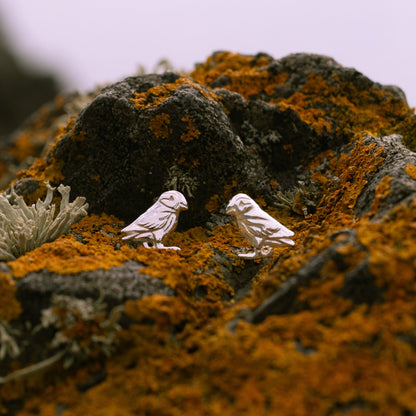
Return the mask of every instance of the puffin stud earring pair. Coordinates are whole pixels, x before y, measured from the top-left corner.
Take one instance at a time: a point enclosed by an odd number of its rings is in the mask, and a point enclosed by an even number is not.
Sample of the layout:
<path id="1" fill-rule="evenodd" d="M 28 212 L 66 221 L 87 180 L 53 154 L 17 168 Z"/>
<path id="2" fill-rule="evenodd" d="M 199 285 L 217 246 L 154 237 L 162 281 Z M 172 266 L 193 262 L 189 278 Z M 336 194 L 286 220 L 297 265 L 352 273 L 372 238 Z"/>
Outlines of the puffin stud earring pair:
<path id="1" fill-rule="evenodd" d="M 240 233 L 253 245 L 254 250 L 244 253 L 238 253 L 239 257 L 251 259 L 265 257 L 271 255 L 275 246 L 291 246 L 295 244 L 290 238 L 295 234 L 261 209 L 257 203 L 246 194 L 239 193 L 230 200 L 225 213 L 235 216 Z M 162 193 L 155 204 L 133 222 L 122 230 L 126 235 L 122 238 L 123 240 L 132 239 L 143 242 L 144 248 L 171 249 L 180 250 L 180 247 L 166 247 L 164 243 L 169 233 L 175 230 L 180 211 L 188 209 L 187 201 L 182 193 L 173 190 Z"/>

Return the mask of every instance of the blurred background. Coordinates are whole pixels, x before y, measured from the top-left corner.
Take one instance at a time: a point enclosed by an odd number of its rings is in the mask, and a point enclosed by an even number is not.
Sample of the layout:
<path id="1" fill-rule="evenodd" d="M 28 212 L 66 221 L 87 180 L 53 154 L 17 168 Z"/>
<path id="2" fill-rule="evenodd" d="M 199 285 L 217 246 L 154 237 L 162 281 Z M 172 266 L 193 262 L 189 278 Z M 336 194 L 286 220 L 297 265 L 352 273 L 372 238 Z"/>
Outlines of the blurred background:
<path id="1" fill-rule="evenodd" d="M 113 82 L 143 70 L 152 72 L 161 58 L 167 59 L 176 70 L 191 70 L 196 63 L 204 61 L 213 51 L 221 50 L 251 54 L 263 51 L 278 59 L 293 52 L 308 52 L 329 55 L 343 65 L 355 68 L 377 82 L 396 85 L 403 89 L 411 106 L 416 106 L 415 64 L 416 60 L 416 0 L 351 0 L 345 1 L 323 0 L 213 0 L 200 2 L 193 0 L 0 0 L 0 122 L 3 126 L 0 135 L 13 128 L 42 102 L 50 99 L 60 90 L 70 91 L 75 90 L 86 91 L 104 83 Z M 12 115 L 11 104 L 14 100 L 20 102 L 24 115 Z"/>

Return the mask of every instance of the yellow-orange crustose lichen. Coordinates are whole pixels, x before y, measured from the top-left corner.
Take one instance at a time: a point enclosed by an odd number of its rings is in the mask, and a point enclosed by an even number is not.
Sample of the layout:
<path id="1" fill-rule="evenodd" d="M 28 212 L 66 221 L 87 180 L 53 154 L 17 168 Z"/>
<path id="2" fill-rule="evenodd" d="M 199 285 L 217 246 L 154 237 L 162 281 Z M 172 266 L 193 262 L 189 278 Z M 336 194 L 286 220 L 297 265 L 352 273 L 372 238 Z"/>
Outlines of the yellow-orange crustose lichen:
<path id="1" fill-rule="evenodd" d="M 27 157 L 31 156 L 36 154 L 36 149 L 35 145 L 31 140 L 27 133 L 22 133 L 15 142 L 13 147 L 8 151 L 14 158 L 20 162 L 22 162 L 27 159 Z"/>
<path id="2" fill-rule="evenodd" d="M 9 274 L 0 272 L 0 320 L 8 322 L 16 318 L 20 315 L 21 311 L 21 307 L 19 303 L 15 298 L 15 288 L 13 280 Z"/>
<path id="3" fill-rule="evenodd" d="M 376 172 L 378 166 L 380 166 L 384 159 L 380 156 L 384 148 L 378 147 L 377 149 L 375 142 L 365 146 L 362 138 L 356 141 L 350 154 L 342 153 L 339 158 L 332 156 L 330 165 L 328 170 L 334 174 L 340 180 L 336 183 L 332 180 L 323 175 L 320 171 L 316 171 L 312 177 L 312 180 L 319 184 L 322 190 L 324 195 L 318 206 L 317 215 L 330 215 L 331 218 L 338 215 L 352 214 L 357 199 L 368 182 L 366 178 L 370 175 Z M 328 157 L 331 152 L 325 152 L 323 157 Z M 317 161 L 314 161 L 310 164 L 313 166 Z"/>
<path id="4" fill-rule="evenodd" d="M 292 109 L 319 134 L 330 132 L 350 139 L 349 150 L 339 155 L 329 149 L 317 156 L 305 169 L 312 172 L 312 184 L 317 190 L 316 208 L 306 215 L 269 206 L 259 199 L 266 210 L 295 232 L 296 246 L 278 249 L 267 264 L 244 262 L 231 251 L 246 244 L 234 224 L 218 226 L 209 231 L 199 227 L 171 234 L 169 244 L 181 246 L 180 252 L 133 248 L 120 239 L 121 220 L 108 215 L 89 215 L 72 228 L 82 243 L 69 234 L 10 263 L 13 279 L 42 268 L 70 276 L 81 271 L 120 265 L 130 258 L 142 264 L 141 272 L 158 279 L 175 290 L 175 296 L 156 295 L 126 302 L 125 311 L 130 323 L 121 331 L 119 351 L 104 362 L 93 361 L 72 372 L 57 372 L 38 379 L 35 386 L 22 383 L 0 388 L 0 399 L 24 399 L 23 408 L 17 412 L 17 416 L 63 414 L 67 416 L 85 414 L 115 415 L 263 415 L 351 415 L 358 416 L 411 414 L 416 406 L 416 200 L 396 207 L 383 219 L 373 220 L 391 192 L 392 177 L 384 176 L 376 188 L 375 198 L 369 213 L 359 219 L 354 213 L 357 201 L 371 177 L 383 163 L 383 149 L 365 141 L 365 133 L 383 134 L 402 133 L 408 147 L 416 146 L 414 116 L 405 103 L 383 90 L 358 91 L 353 85 L 341 81 L 330 86 L 322 78 L 312 74 L 299 92 L 285 98 L 273 98 L 275 84 L 286 81 L 272 78 L 266 71 L 257 71 L 270 63 L 266 56 L 248 57 L 224 52 L 215 55 L 193 72 L 192 77 L 204 85 L 224 74 L 231 78 L 226 88 L 235 90 L 247 98 L 263 93 L 283 111 Z M 228 323 L 245 309 L 257 307 L 312 258 L 335 243 L 340 261 L 328 260 L 309 284 L 299 288 L 297 312 L 268 317 L 257 326 L 241 321 L 232 332 Z M 360 265 L 368 268 L 371 292 L 379 299 L 371 304 L 356 302 L 343 294 L 346 278 Z M 253 288 L 244 298 L 232 299 L 233 289 L 224 279 L 224 266 L 240 271 L 239 277 L 258 267 L 252 282 Z M 157 87 L 132 99 L 138 109 L 156 107 L 187 79 L 181 78 L 180 82 Z M 215 213 L 236 191 L 238 184 L 233 182 L 211 197 L 205 208 Z M 162 114 L 149 124 L 156 137 L 163 139 L 169 124 Z M 94 377 L 103 366 L 107 377 L 90 389 L 79 388 Z M 344 240 L 345 228 L 356 237 L 356 244 Z M 219 264 L 218 253 L 227 253 L 230 264 Z M 415 180 L 415 166 L 408 164 L 404 171 Z M 271 186 L 277 186 L 276 178 L 271 178 Z M 325 170 L 319 169 L 325 159 Z"/>
<path id="5" fill-rule="evenodd" d="M 118 266 L 128 259 L 122 250 L 114 250 L 114 245 L 120 240 L 116 237 L 111 237 L 109 233 L 115 231 L 119 234 L 119 229 L 113 228 L 121 222 L 114 217 L 104 216 L 101 218 L 96 215 L 90 215 L 83 218 L 79 223 L 72 227 L 73 231 L 80 232 L 87 244 L 83 244 L 77 241 L 73 235 L 66 235 L 59 237 L 54 243 L 47 243 L 9 263 L 14 277 L 19 278 L 25 276 L 27 273 L 46 269 L 52 272 L 67 274 L 74 274 L 84 271 L 99 269 L 108 269 L 113 266 Z M 98 230 L 94 233 L 89 230 Z M 102 223 L 106 220 L 105 224 Z"/>
<path id="6" fill-rule="evenodd" d="M 139 93 L 135 93 L 133 98 L 131 100 L 137 110 L 143 110 L 151 108 L 156 108 L 162 103 L 169 97 L 170 97 L 175 90 L 184 85 L 190 86 L 196 89 L 207 99 L 211 101 L 215 99 L 215 94 L 208 91 L 203 88 L 198 84 L 187 78 L 181 77 L 173 83 L 169 83 L 157 86 L 151 88 L 145 92 Z"/>
<path id="7" fill-rule="evenodd" d="M 272 95 L 275 87 L 284 84 L 288 78 L 288 74 L 283 73 L 273 76 L 269 72 L 259 69 L 266 66 L 270 63 L 269 59 L 264 56 L 254 59 L 252 57 L 226 52 L 222 52 L 211 57 L 203 64 L 198 66 L 190 75 L 195 80 L 203 84 L 208 84 L 221 76 L 229 77 L 230 82 L 224 88 L 237 92 L 247 99 L 262 93 Z"/>
<path id="8" fill-rule="evenodd" d="M 149 125 L 150 131 L 151 129 L 156 138 L 164 139 L 168 138 L 172 131 L 173 130 L 169 127 L 170 123 L 170 118 L 169 114 L 163 113 L 157 115 L 150 120 Z"/>
<path id="9" fill-rule="evenodd" d="M 350 83 L 340 81 L 336 75 L 333 76 L 337 86 L 329 86 L 322 77 L 315 74 L 310 74 L 307 81 L 303 86 L 301 91 L 293 94 L 286 99 L 281 98 L 273 99 L 271 103 L 277 103 L 282 110 L 290 108 L 296 111 L 305 122 L 312 125 L 318 134 L 325 132 L 330 132 L 350 137 L 356 133 L 367 133 L 377 136 L 397 133 L 403 135 L 405 144 L 412 149 L 416 149 L 416 118 L 413 110 L 408 108 L 405 102 L 396 97 L 391 93 L 385 90 L 376 90 L 372 87 L 368 90 L 360 91 Z"/>
<path id="10" fill-rule="evenodd" d="M 181 120 L 182 122 L 186 123 L 186 132 L 181 135 L 181 140 L 185 142 L 188 142 L 198 138 L 199 137 L 201 133 L 200 132 L 194 125 L 191 118 L 187 113 Z"/>
<path id="11" fill-rule="evenodd" d="M 383 202 L 391 192 L 390 183 L 394 179 L 388 176 L 385 176 L 377 186 L 375 190 L 375 195 L 373 203 L 371 208 L 370 215 L 375 215 L 377 212 L 379 208 L 383 203 Z"/>
<path id="12" fill-rule="evenodd" d="M 99 254 L 103 245 L 122 253 L 147 265 L 142 271 L 174 287 L 178 294 L 175 298 L 158 295 L 126 303 L 126 313 L 134 323 L 120 334 L 121 351 L 106 362 L 107 378 L 94 388 L 82 393 L 77 386 L 96 370 L 88 366 L 38 394 L 28 397 L 20 416 L 34 414 L 46 415 L 64 404 L 68 415 L 90 414 L 99 406 L 109 415 L 116 409 L 124 414 L 147 414 L 186 415 L 203 414 L 234 415 L 238 413 L 308 415 L 312 407 L 320 413 L 329 413 L 334 406 L 349 408 L 351 402 L 361 401 L 372 408 L 355 414 L 378 414 L 386 410 L 392 415 L 399 409 L 415 405 L 416 354 L 410 343 L 400 339 L 402 334 L 411 332 L 416 326 L 415 265 L 408 262 L 416 257 L 416 226 L 409 229 L 409 224 L 416 224 L 415 201 L 410 207 L 399 207 L 384 222 L 356 221 L 349 206 L 342 205 L 347 211 L 344 216 L 335 216 L 330 225 L 321 214 L 318 221 L 311 215 L 299 221 L 295 216 L 286 218 L 295 225 L 299 243 L 294 249 L 279 250 L 280 257 L 274 268 L 259 281 L 250 296 L 234 306 L 220 301 L 226 288 L 217 269 L 212 275 L 210 269 L 216 265 L 211 247 L 227 251 L 230 245 L 238 245 L 238 231 L 232 226 L 217 227 L 210 236 L 201 228 L 171 235 L 174 244 L 183 247 L 182 253 L 127 248 L 115 249 L 112 243 L 121 226 L 114 217 L 103 216 L 86 218 L 75 229 Z M 343 284 L 344 272 L 331 260 L 321 269 L 324 277 L 301 290 L 300 299 L 310 307 L 293 315 L 271 316 L 258 326 L 240 322 L 234 334 L 226 329 L 226 323 L 243 307 L 257 304 L 286 277 L 292 274 L 310 257 L 332 243 L 327 237 L 330 232 L 345 226 L 347 219 L 356 228 L 360 243 L 369 251 L 371 269 L 377 279 L 376 284 L 385 290 L 385 302 L 371 306 L 355 304 L 337 294 Z M 338 248 L 348 270 L 365 259 L 367 253 L 347 244 Z M 196 301 L 193 292 L 200 284 L 209 288 L 210 298 Z M 363 171 L 379 161 L 368 151 Z M 396 383 L 394 389 L 388 379 L 395 374 Z M 339 167 L 349 160 L 341 155 Z M 403 270 L 403 275 L 397 280 L 397 270 Z M 403 234 L 408 237 L 403 251 Z M 336 159 L 331 164 L 337 166 Z"/>
<path id="13" fill-rule="evenodd" d="M 411 164 L 406 164 L 405 168 L 405 172 L 413 179 L 416 180 L 416 166 L 415 166 Z"/>
<path id="14" fill-rule="evenodd" d="M 193 79 L 203 84 L 208 84 L 225 74 L 231 81 L 222 87 L 239 93 L 247 99 L 264 92 L 262 99 L 269 97 L 270 103 L 277 104 L 282 111 L 289 109 L 295 110 L 304 121 L 312 126 L 319 135 L 328 132 L 351 137 L 356 133 L 369 133 L 376 136 L 397 133 L 403 135 L 405 144 L 412 150 L 416 150 L 416 117 L 413 109 L 409 108 L 406 103 L 387 90 L 371 88 L 366 90 L 360 90 L 351 83 L 340 80 L 338 74 L 332 76 L 334 82 L 330 85 L 319 75 L 311 73 L 301 90 L 286 97 L 274 96 L 274 90 L 276 86 L 283 85 L 288 79 L 288 74 L 284 73 L 272 75 L 265 69 L 270 62 L 268 58 L 264 56 L 255 57 L 225 52 L 221 52 L 210 57 L 204 64 L 200 65 L 190 74 Z"/>
<path id="15" fill-rule="evenodd" d="M 58 132 L 53 141 L 49 146 L 50 152 L 47 159 L 45 156 L 36 158 L 34 162 L 30 168 L 20 171 L 17 176 L 17 179 L 33 178 L 39 181 L 39 182 L 48 181 L 54 184 L 62 183 L 64 179 L 62 172 L 63 162 L 56 160 L 53 154 L 53 147 L 62 137 L 73 129 L 74 125 L 75 117 L 72 117 L 64 127 L 59 127 Z"/>

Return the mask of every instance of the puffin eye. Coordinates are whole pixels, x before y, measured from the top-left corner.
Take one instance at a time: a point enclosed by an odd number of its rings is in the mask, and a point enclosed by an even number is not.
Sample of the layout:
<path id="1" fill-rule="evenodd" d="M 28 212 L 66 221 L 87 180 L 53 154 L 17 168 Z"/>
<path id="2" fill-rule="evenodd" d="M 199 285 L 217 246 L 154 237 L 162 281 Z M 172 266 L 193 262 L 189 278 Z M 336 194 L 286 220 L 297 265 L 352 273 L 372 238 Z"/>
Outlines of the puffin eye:
<path id="1" fill-rule="evenodd" d="M 172 194 L 169 198 L 170 200 L 174 200 L 174 198 Z"/>
<path id="2" fill-rule="evenodd" d="M 243 200 L 241 200 L 238 204 L 239 209 L 243 210 L 250 206 L 250 203 L 247 202 Z"/>

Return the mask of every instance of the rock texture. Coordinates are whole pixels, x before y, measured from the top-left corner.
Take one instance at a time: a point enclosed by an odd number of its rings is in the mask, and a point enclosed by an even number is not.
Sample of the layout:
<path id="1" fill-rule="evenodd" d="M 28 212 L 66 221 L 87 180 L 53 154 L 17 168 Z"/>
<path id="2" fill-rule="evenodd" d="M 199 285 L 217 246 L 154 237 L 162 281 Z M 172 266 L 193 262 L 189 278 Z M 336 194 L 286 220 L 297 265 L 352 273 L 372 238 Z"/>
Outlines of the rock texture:
<path id="1" fill-rule="evenodd" d="M 0 264 L 0 331 L 10 351 L 15 344 L 20 353 L 1 357 L 0 397 L 7 412 L 18 415 L 141 414 L 151 415 L 240 414 L 319 415 L 409 415 L 416 412 L 416 134 L 416 117 L 399 88 L 375 83 L 356 70 L 343 67 L 329 57 L 296 53 L 278 60 L 262 53 L 252 57 L 218 51 L 187 76 L 171 73 L 131 77 L 86 96 L 63 96 L 36 122 L 25 126 L 4 159 L 1 179 L 6 185 L 14 177 L 16 191 L 32 202 L 45 193 L 44 181 L 71 186 L 72 197 L 85 196 L 91 208 L 89 215 L 72 227 L 69 233 L 11 262 Z M 235 250 L 247 244 L 224 209 L 229 199 L 239 191 L 251 195 L 262 207 L 295 233 L 296 247 L 275 249 L 273 256 L 260 260 L 241 260 Z M 183 192 L 189 202 L 189 211 L 181 213 L 178 230 L 169 237 L 169 244 L 181 247 L 181 251 L 149 250 L 121 240 L 123 226 L 148 208 L 159 194 L 171 188 Z M 43 153 L 33 144 L 49 132 Z M 14 175 L 20 160 L 24 168 Z"/>

